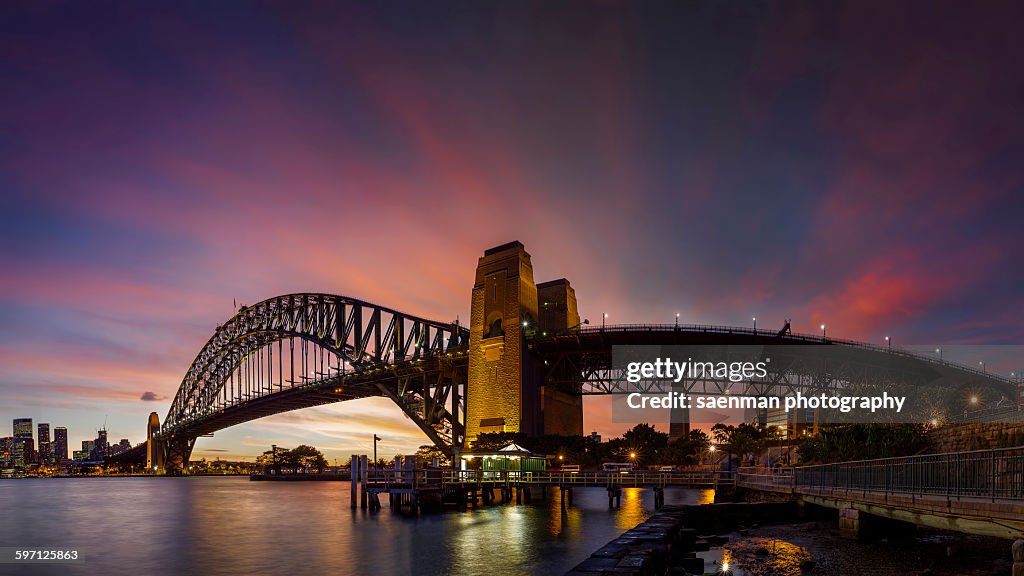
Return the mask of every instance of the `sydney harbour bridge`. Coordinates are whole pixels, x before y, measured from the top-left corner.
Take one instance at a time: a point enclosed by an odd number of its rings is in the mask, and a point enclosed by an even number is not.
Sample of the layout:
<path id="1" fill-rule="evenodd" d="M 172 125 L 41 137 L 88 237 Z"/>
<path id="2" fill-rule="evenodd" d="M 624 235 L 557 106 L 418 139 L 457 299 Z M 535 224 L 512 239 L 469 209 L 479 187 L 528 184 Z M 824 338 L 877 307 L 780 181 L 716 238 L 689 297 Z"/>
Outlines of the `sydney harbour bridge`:
<path id="1" fill-rule="evenodd" d="M 438 446 L 454 454 L 485 432 L 521 432 L 532 434 L 583 434 L 583 395 L 684 391 L 697 395 L 728 394 L 736 384 L 710 375 L 677 383 L 653 378 L 629 383 L 623 367 L 613 362 L 613 349 L 622 346 L 800 346 L 816 352 L 771 363 L 767 376 L 741 383 L 745 393 L 784 395 L 795 391 L 827 391 L 853 385 L 941 386 L 1015 398 L 1015 385 L 998 376 L 925 355 L 828 337 L 792 333 L 787 323 L 779 329 L 677 324 L 595 325 L 579 318 L 573 287 L 564 279 L 535 284 L 530 256 L 518 241 L 487 250 L 478 263 L 469 325 L 424 319 L 369 302 L 332 294 L 308 293 L 277 296 L 243 308 L 216 329 L 187 370 L 163 422 L 151 414 L 146 443 L 134 450 L 147 459 L 147 466 L 173 473 L 185 471 L 196 439 L 237 424 L 290 410 L 375 396 L 389 398 Z"/>

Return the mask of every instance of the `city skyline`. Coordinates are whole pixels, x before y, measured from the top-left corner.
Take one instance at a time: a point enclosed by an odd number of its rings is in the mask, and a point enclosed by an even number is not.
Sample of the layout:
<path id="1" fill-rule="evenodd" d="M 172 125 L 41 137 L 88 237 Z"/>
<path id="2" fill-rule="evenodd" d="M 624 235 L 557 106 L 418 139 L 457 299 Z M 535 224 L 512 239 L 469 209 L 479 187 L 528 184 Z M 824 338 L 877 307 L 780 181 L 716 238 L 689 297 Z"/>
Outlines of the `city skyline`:
<path id="1" fill-rule="evenodd" d="M 208 338 L 241 305 L 296 291 L 339 293 L 442 322 L 468 318 L 474 265 L 484 249 L 517 239 L 526 244 L 540 279 L 568 277 L 577 293 L 582 318 L 599 321 L 708 323 L 778 328 L 791 317 L 794 330 L 879 343 L 955 345 L 1021 343 L 1024 272 L 1014 258 L 1022 240 L 1021 176 L 1014 163 L 1022 148 L 1021 77 L 1012 74 L 1019 6 L 998 6 L 965 20 L 941 13 L 926 18 L 908 7 L 802 6 L 782 15 L 763 5 L 733 8 L 699 3 L 688 6 L 600 6 L 588 11 L 547 12 L 542 22 L 527 8 L 468 7 L 460 10 L 401 11 L 341 4 L 301 14 L 277 6 L 239 15 L 224 7 L 187 8 L 158 13 L 130 6 L 5 7 L 28 33 L 11 33 L 10 88 L 0 95 L 3 115 L 0 149 L 5 282 L 0 287 L 0 421 L 23 417 L 68 428 L 70 447 L 79 445 L 78 430 L 99 430 L 106 420 L 111 437 L 142 441 L 150 411 L 163 418 L 187 368 Z M 272 416 L 199 439 L 194 458 L 253 458 L 273 445 L 317 445 L 330 459 L 367 451 L 378 433 L 382 456 L 409 451 L 429 442 L 388 399 L 370 399 Z M 585 430 L 616 437 L 608 398 L 587 399 Z M 1004 374 L 1024 367 L 989 363 Z M 948 34 L 951 20 L 965 33 Z"/>

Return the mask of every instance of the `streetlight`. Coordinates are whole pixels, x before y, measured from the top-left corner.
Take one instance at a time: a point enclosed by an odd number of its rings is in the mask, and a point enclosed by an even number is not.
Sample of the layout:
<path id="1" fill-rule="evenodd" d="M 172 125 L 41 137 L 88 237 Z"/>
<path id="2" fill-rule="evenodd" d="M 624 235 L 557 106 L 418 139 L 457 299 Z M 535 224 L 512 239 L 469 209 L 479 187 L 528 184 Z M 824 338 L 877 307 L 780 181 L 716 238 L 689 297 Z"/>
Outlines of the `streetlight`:
<path id="1" fill-rule="evenodd" d="M 826 336 L 826 326 L 823 322 L 820 326 L 822 333 L 824 339 Z"/>
<path id="2" fill-rule="evenodd" d="M 887 344 L 888 350 L 891 351 L 891 339 L 889 336 L 885 336 L 885 340 Z"/>
<path id="3" fill-rule="evenodd" d="M 977 405 L 979 401 L 979 399 L 977 395 L 972 395 L 970 398 L 970 403 L 973 405 Z"/>
<path id="4" fill-rule="evenodd" d="M 679 323 L 680 313 L 677 312 L 675 315 L 675 327 L 678 331 Z"/>
<path id="5" fill-rule="evenodd" d="M 941 348 L 936 348 L 935 352 L 939 355 L 940 363 L 943 361 L 942 358 L 942 352 Z"/>
<path id="6" fill-rule="evenodd" d="M 987 372 L 985 363 L 983 362 L 985 361 L 979 361 L 979 364 L 982 368 L 983 372 Z"/>
<path id="7" fill-rule="evenodd" d="M 373 466 L 374 476 L 376 479 L 377 455 L 377 442 L 383 440 L 374 433 L 373 438 Z"/>
<path id="8" fill-rule="evenodd" d="M 753 328 L 756 335 L 757 328 L 756 321 L 757 321 L 756 317 L 754 317 L 752 318 L 753 322 Z"/>
<path id="9" fill-rule="evenodd" d="M 602 316 L 602 330 L 604 330 L 606 322 L 608 315 L 607 313 L 603 313 Z"/>

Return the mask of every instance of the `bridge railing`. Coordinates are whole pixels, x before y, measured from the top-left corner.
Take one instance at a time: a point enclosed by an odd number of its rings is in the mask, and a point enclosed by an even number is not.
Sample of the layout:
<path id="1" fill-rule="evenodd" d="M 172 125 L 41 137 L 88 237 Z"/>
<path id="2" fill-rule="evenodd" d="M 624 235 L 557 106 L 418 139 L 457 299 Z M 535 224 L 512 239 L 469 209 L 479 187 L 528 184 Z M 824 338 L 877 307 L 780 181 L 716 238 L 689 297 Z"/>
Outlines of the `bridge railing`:
<path id="1" fill-rule="evenodd" d="M 914 495 L 938 495 L 950 498 L 977 497 L 992 499 L 1024 499 L 1024 447 L 921 455 L 916 456 L 857 461 L 801 467 L 794 469 L 793 486 L 799 488 L 807 487 L 838 491 L 842 490 Z"/>
<path id="2" fill-rule="evenodd" d="M 991 406 L 974 410 L 965 411 L 961 417 L 954 413 L 950 419 L 951 422 L 965 423 L 980 422 L 1019 422 L 1024 421 L 1024 408 L 1015 404 L 1000 406 Z"/>

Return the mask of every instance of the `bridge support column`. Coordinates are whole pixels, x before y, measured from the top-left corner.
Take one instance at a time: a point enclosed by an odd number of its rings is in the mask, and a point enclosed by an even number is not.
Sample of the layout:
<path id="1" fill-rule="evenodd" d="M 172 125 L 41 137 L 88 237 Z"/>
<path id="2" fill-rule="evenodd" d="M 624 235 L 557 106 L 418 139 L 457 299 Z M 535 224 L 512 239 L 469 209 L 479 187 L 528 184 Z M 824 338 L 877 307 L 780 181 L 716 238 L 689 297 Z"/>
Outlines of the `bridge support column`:
<path id="1" fill-rule="evenodd" d="M 858 539 L 861 534 L 862 519 L 860 511 L 853 508 L 839 508 L 839 532 L 841 537 L 851 539 Z"/>
<path id="2" fill-rule="evenodd" d="M 1024 576 L 1024 540 L 1019 539 L 1014 541 L 1011 548 L 1013 560 L 1012 571 L 1012 576 Z"/>

